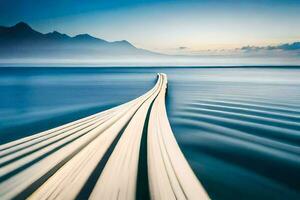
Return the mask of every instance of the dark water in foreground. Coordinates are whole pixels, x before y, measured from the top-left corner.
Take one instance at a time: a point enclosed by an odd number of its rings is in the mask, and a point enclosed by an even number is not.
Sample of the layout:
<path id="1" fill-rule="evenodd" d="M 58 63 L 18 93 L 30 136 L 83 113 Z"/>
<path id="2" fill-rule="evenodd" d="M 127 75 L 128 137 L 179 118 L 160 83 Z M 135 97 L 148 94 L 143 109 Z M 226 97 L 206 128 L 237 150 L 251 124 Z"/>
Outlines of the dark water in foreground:
<path id="1" fill-rule="evenodd" d="M 170 121 L 177 140 L 186 157 L 212 199 L 300 199 L 300 68 L 168 68 L 36 68 L 0 68 L 0 144 L 42 131 L 114 106 L 128 101 L 141 95 L 153 86 L 156 80 L 156 72 L 163 72 L 167 74 L 169 79 L 169 87 L 167 97 L 167 108 Z"/>

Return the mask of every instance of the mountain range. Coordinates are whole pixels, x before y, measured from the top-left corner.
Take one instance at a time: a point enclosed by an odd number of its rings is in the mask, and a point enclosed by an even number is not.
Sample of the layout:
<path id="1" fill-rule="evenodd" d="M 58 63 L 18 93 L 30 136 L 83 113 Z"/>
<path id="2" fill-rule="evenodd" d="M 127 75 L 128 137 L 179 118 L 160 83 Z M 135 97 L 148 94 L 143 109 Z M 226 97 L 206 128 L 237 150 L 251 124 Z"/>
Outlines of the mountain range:
<path id="1" fill-rule="evenodd" d="M 300 42 L 282 44 L 275 46 L 258 47 L 254 46 L 247 46 L 229 51 L 211 51 L 192 54 L 181 54 L 173 55 L 161 54 L 143 49 L 137 48 L 129 42 L 125 40 L 111 42 L 98 38 L 92 36 L 88 34 L 80 34 L 72 37 L 66 34 L 55 31 L 44 34 L 35 30 L 23 21 L 11 27 L 0 26 L 0 65 L 10 63 L 16 64 L 33 63 L 40 63 L 77 64 L 114 65 L 162 65 L 208 65 L 224 63 L 228 64 L 277 64 L 279 63 L 298 64 L 300 59 Z M 180 52 L 189 51 L 189 49 L 180 47 Z"/>
<path id="2" fill-rule="evenodd" d="M 111 42 L 94 37 L 88 34 L 80 34 L 73 37 L 56 31 L 44 34 L 33 29 L 28 24 L 21 22 L 13 26 L 9 27 L 0 26 L 0 58 L 73 58 L 84 57 L 82 58 L 114 57 L 121 57 L 132 56 L 136 57 L 153 56 L 158 56 L 159 54 L 146 50 L 137 48 L 126 40 L 116 41 Z"/>

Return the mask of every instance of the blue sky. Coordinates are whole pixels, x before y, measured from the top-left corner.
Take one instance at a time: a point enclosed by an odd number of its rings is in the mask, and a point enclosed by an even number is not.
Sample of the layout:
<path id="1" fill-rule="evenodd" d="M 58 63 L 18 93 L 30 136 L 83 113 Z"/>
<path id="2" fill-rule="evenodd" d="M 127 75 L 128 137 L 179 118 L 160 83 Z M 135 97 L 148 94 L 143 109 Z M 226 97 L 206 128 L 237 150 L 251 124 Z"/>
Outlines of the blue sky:
<path id="1" fill-rule="evenodd" d="M 119 40 L 126 39 L 138 47 L 166 53 L 172 53 L 185 52 L 186 54 L 210 50 L 225 50 L 237 48 L 244 46 L 263 46 L 300 41 L 300 1 L 292 0 L 255 0 L 251 1 L 239 0 L 210 1 L 204 0 L 184 0 L 180 1 L 172 0 L 167 1 L 151 0 L 119 0 L 115 1 L 97 0 L 47 0 L 0 0 L 0 24 L 9 26 L 21 21 L 27 22 L 39 31 L 48 32 L 55 30 L 72 35 L 83 33 L 88 33 L 94 36 L 108 40 Z"/>

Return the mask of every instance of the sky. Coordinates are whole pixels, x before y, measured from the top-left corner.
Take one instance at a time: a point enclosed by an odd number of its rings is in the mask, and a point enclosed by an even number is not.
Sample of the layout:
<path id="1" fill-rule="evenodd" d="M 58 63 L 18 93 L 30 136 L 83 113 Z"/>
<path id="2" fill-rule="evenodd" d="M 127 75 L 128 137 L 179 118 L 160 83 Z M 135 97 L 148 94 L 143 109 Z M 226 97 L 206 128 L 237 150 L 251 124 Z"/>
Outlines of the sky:
<path id="1" fill-rule="evenodd" d="M 225 51 L 246 46 L 262 46 L 275 45 L 300 41 L 300 0 L 255 0 L 251 1 L 241 0 L 225 0 L 221 1 L 211 0 L 166 0 L 162 1 L 158 0 L 37 0 L 0 0 L 0 25 L 10 26 L 22 21 L 29 23 L 33 28 L 44 33 L 54 30 L 71 35 L 86 33 L 109 41 L 122 40 L 127 40 L 137 47 L 159 52 L 173 54 L 195 54 L 205 51 Z"/>

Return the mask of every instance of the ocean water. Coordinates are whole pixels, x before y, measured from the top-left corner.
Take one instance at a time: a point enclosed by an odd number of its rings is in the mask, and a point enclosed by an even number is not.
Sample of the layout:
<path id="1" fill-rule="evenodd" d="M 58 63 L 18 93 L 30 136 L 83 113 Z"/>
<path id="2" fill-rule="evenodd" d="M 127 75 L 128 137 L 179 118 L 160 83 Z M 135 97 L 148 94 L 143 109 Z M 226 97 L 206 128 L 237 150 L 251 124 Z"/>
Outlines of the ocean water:
<path id="1" fill-rule="evenodd" d="M 172 129 L 181 148 L 192 168 L 212 199 L 300 199 L 300 68 L 292 67 L 278 67 L 190 68 L 92 68 L 48 68 L 44 67 L 26 68 L 0 68 L 0 145 L 92 114 L 126 102 L 143 94 L 155 84 L 157 72 L 162 72 L 168 75 L 167 109 Z"/>

